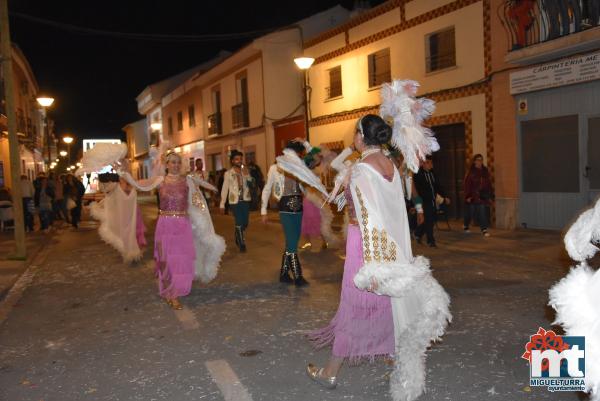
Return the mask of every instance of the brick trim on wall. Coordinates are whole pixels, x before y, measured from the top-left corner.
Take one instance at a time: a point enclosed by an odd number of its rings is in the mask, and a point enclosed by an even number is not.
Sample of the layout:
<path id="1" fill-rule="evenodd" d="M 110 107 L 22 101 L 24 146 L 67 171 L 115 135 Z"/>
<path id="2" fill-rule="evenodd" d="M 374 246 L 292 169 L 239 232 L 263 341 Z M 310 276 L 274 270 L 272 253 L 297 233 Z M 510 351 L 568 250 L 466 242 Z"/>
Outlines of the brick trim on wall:
<path id="1" fill-rule="evenodd" d="M 428 12 L 406 21 L 402 20 L 403 12 L 401 12 L 401 22 L 396 25 L 362 39 L 320 56 L 316 58 L 314 64 L 322 63 L 339 56 L 370 44 L 400 32 L 411 28 L 478 2 L 483 0 L 458 0 Z M 391 1 L 383 5 L 391 5 L 379 13 L 356 23 L 352 19 L 352 26 L 345 25 L 323 34 L 324 40 L 315 40 L 305 43 L 305 49 L 315 45 L 329 38 L 347 31 L 347 30 L 379 15 L 389 11 L 396 7 L 401 6 L 402 11 L 404 2 Z M 484 9 L 487 2 L 489 15 L 489 0 L 484 0 Z M 329 33 L 331 36 L 324 36 Z M 488 37 L 485 41 L 489 41 Z"/>

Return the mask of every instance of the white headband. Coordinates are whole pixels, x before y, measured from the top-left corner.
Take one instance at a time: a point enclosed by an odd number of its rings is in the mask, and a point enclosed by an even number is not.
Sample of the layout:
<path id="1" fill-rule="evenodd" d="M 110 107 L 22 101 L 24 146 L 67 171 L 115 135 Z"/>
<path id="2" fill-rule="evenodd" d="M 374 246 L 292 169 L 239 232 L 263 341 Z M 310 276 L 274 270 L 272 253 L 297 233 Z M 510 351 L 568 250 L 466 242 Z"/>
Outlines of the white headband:
<path id="1" fill-rule="evenodd" d="M 364 116 L 360 118 L 357 123 L 357 128 L 363 138 L 364 138 L 364 134 L 362 125 L 362 121 L 364 117 Z"/>

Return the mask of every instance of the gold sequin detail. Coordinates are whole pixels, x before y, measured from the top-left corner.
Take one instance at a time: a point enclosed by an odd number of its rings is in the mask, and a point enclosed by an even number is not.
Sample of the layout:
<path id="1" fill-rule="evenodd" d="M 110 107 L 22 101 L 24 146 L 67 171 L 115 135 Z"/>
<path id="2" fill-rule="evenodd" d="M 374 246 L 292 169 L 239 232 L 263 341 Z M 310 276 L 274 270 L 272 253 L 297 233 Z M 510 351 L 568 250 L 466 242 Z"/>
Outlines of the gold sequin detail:
<path id="1" fill-rule="evenodd" d="M 205 209 L 205 205 L 203 201 L 203 197 L 201 193 L 197 190 L 192 194 L 192 204 L 197 207 L 203 210 Z"/>
<path id="2" fill-rule="evenodd" d="M 397 257 L 396 250 L 396 243 L 392 241 L 391 240 L 390 248 L 389 261 L 396 261 Z"/>
<path id="3" fill-rule="evenodd" d="M 360 189 L 356 186 L 356 194 L 361 209 L 362 227 L 363 255 L 365 263 L 369 262 L 373 260 L 377 262 L 392 262 L 397 260 L 397 246 L 395 242 L 388 239 L 388 235 L 385 229 L 380 231 L 374 227 L 369 233 L 368 224 L 368 212 L 365 206 Z M 372 257 L 371 255 L 371 244 L 372 246 Z"/>
<path id="4" fill-rule="evenodd" d="M 363 258 L 365 262 L 370 262 L 371 260 L 370 244 L 369 237 L 370 239 L 370 234 L 368 230 L 368 212 L 364 204 L 361 191 L 357 186 L 356 189 L 356 193 L 359 203 L 361 210 L 361 215 L 363 226 L 362 240 L 363 242 Z"/>
<path id="5" fill-rule="evenodd" d="M 387 254 L 387 246 L 388 244 L 387 233 L 385 229 L 384 228 L 381 232 L 381 254 L 384 261 L 389 261 L 389 258 Z"/>
<path id="6" fill-rule="evenodd" d="M 377 229 L 373 227 L 372 232 L 372 239 L 373 253 L 373 257 L 375 261 L 380 262 L 381 260 L 381 254 L 379 246 L 379 234 Z"/>

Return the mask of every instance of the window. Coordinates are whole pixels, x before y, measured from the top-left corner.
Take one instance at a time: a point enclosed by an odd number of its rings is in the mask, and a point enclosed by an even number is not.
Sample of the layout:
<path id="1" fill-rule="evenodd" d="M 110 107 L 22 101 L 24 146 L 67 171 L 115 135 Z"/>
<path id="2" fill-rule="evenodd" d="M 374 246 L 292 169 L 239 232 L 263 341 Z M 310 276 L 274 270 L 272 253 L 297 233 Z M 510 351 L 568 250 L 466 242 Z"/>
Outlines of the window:
<path id="1" fill-rule="evenodd" d="M 195 127 L 196 123 L 195 122 L 195 110 L 194 105 L 190 105 L 188 108 L 189 120 L 189 127 L 191 128 Z"/>
<path id="2" fill-rule="evenodd" d="M 237 74 L 236 77 L 236 100 L 238 104 L 243 103 L 248 103 L 248 90 L 246 70 L 242 72 Z"/>
<path id="3" fill-rule="evenodd" d="M 451 27 L 442 31 L 430 34 L 426 38 L 427 57 L 426 62 L 426 72 L 432 72 L 456 66 L 455 35 L 455 28 Z"/>
<path id="4" fill-rule="evenodd" d="M 177 114 L 177 129 L 178 131 L 182 131 L 183 129 L 183 114 L 180 110 Z"/>
<path id="5" fill-rule="evenodd" d="M 221 100 L 220 89 L 218 86 L 212 89 L 212 109 L 213 113 L 220 113 L 221 109 Z"/>
<path id="6" fill-rule="evenodd" d="M 327 89 L 327 98 L 330 99 L 342 96 L 342 79 L 341 66 L 337 66 L 329 70 L 329 86 Z"/>
<path id="7" fill-rule="evenodd" d="M 172 117 L 169 116 L 167 121 L 168 123 L 168 135 L 173 135 L 173 124 Z"/>
<path id="8" fill-rule="evenodd" d="M 368 56 L 369 88 L 377 87 L 386 82 L 391 82 L 390 49 L 388 48 L 379 51 Z"/>
<path id="9" fill-rule="evenodd" d="M 246 71 L 242 71 L 241 73 L 236 74 L 236 98 L 237 104 L 232 107 L 232 125 L 233 129 L 236 129 L 249 126 L 249 118 L 248 95 L 248 88 Z"/>

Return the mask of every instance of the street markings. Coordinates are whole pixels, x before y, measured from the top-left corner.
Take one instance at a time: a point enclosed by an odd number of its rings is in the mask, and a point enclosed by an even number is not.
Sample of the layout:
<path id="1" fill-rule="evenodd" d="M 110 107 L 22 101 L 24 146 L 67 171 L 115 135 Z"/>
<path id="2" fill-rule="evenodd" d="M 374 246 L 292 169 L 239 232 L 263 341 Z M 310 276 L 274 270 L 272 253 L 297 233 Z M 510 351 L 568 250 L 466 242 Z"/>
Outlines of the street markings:
<path id="1" fill-rule="evenodd" d="M 214 360 L 212 361 L 207 361 L 205 364 L 211 376 L 219 388 L 225 400 L 226 401 L 252 401 L 252 397 L 244 386 L 230 366 L 226 360 Z"/>

